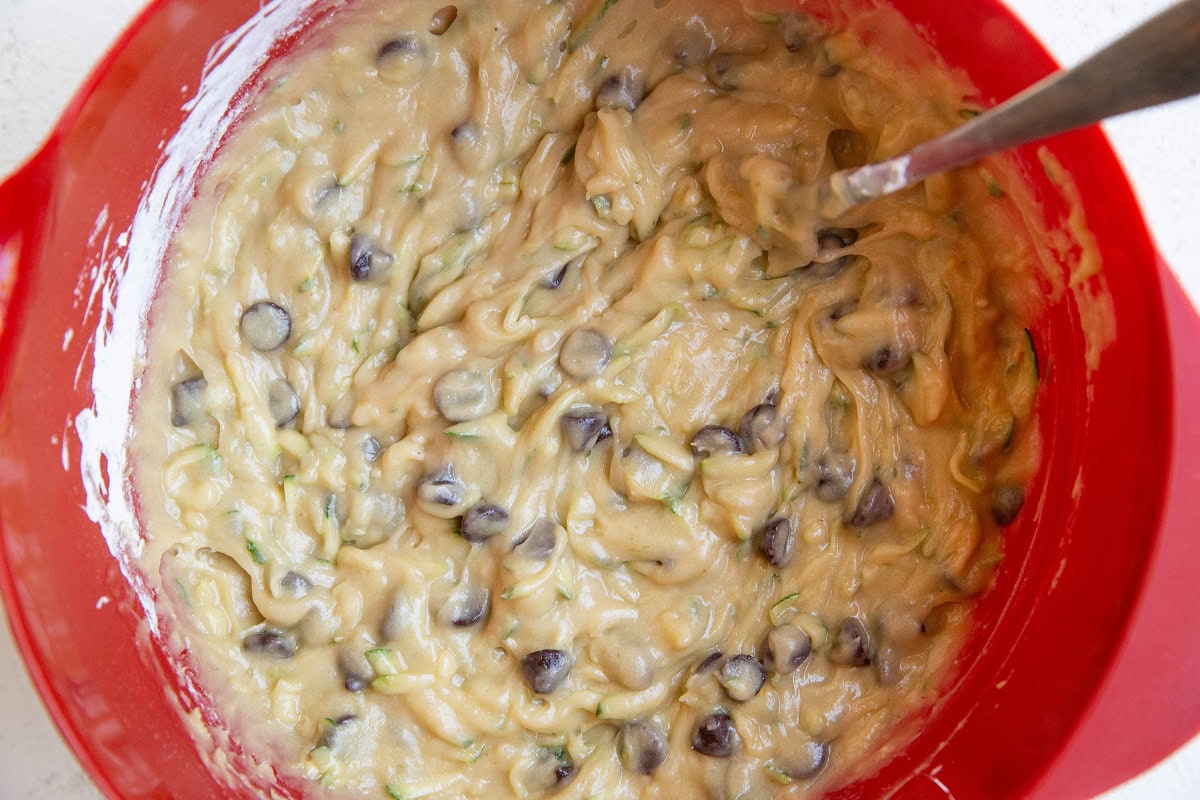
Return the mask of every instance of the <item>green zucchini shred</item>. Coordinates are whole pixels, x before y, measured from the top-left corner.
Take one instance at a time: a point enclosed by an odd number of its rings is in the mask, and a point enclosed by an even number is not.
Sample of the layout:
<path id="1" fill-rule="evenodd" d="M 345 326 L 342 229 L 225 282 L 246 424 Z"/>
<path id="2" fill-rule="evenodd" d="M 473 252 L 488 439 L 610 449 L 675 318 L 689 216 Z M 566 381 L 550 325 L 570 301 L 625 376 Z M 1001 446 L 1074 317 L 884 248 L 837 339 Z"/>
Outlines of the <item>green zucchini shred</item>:
<path id="1" fill-rule="evenodd" d="M 599 10 L 583 26 L 573 33 L 568 42 L 568 51 L 573 52 L 583 45 L 610 10 L 620 0 L 603 0 Z"/>
<path id="2" fill-rule="evenodd" d="M 257 543 L 247 537 L 245 543 L 246 549 L 250 555 L 255 564 L 261 566 L 266 564 L 267 560 L 266 555 L 262 552 Z"/>

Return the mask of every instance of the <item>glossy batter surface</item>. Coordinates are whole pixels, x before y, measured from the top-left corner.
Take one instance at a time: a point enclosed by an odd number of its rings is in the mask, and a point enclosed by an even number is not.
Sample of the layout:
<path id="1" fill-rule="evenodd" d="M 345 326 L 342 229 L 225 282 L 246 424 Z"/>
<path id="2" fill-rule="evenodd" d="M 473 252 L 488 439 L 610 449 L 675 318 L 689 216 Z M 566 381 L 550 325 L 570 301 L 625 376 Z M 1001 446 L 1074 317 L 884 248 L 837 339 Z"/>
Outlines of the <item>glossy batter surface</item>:
<path id="1" fill-rule="evenodd" d="M 205 177 L 177 238 L 153 315 L 134 446 L 151 570 L 206 687 L 245 744 L 280 771 L 310 777 L 314 790 L 377 798 L 756 798 L 813 796 L 878 764 L 907 733 L 901 723 L 935 698 L 1002 552 L 1001 529 L 1017 515 L 1039 451 L 1033 404 L 1039 369 L 1025 329 L 1028 247 L 995 179 L 981 169 L 938 178 L 799 237 L 779 215 L 779 194 L 847 165 L 889 156 L 961 121 L 968 92 L 921 57 L 888 52 L 893 15 L 880 11 L 823 19 L 729 2 L 361 2 L 338 12 L 277 67 Z"/>

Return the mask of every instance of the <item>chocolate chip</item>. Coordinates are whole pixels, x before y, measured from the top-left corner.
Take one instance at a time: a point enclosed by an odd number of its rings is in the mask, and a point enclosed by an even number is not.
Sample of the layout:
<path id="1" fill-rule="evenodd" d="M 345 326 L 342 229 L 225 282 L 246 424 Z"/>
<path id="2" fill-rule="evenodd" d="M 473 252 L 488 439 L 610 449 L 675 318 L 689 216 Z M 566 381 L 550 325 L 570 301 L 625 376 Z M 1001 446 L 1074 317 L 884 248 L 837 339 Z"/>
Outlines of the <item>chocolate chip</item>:
<path id="1" fill-rule="evenodd" d="M 812 650 L 810 637 L 801 629 L 792 625 L 784 624 L 772 628 L 763 640 L 763 663 L 765 668 L 774 673 L 784 675 L 794 672 L 810 655 Z"/>
<path id="2" fill-rule="evenodd" d="M 445 622 L 453 626 L 462 628 L 471 627 L 481 622 L 488 614 L 490 607 L 490 594 L 487 589 L 479 586 L 469 585 L 458 589 L 453 593 L 439 615 Z"/>
<path id="3" fill-rule="evenodd" d="M 173 385 L 171 396 L 171 422 L 176 427 L 185 427 L 197 421 L 204 412 L 204 393 L 208 383 L 202 376 L 181 381 Z"/>
<path id="4" fill-rule="evenodd" d="M 499 389 L 494 378 L 484 371 L 473 369 L 454 369 L 444 374 L 434 386 L 433 399 L 438 410 L 448 421 L 457 423 L 479 419 L 495 411 L 499 402 Z"/>
<path id="5" fill-rule="evenodd" d="M 891 518 L 894 512 L 895 506 L 894 500 L 890 489 L 876 477 L 863 494 L 853 515 L 849 521 L 850 526 L 864 528 Z"/>
<path id="6" fill-rule="evenodd" d="M 417 41 L 413 37 L 405 36 L 389 41 L 380 47 L 377 56 L 377 60 L 381 62 L 404 56 L 412 56 L 420 54 L 420 47 Z"/>
<path id="7" fill-rule="evenodd" d="M 727 660 L 722 667 L 718 676 L 718 681 L 732 701 L 745 702 L 756 696 L 765 683 L 766 673 L 761 663 L 751 655 L 739 654 Z"/>
<path id="8" fill-rule="evenodd" d="M 867 665 L 871 663 L 870 643 L 866 629 L 862 622 L 856 617 L 846 617 L 840 624 L 829 655 L 830 660 L 839 664 L 858 667 Z"/>
<path id="9" fill-rule="evenodd" d="M 850 454 L 831 451 L 827 451 L 813 466 L 815 477 L 813 489 L 816 496 L 826 502 L 839 502 L 845 497 L 852 485 L 856 474 L 856 459 Z"/>
<path id="10" fill-rule="evenodd" d="M 707 425 L 698 430 L 692 438 L 690 445 L 692 453 L 696 458 L 705 459 L 715 455 L 730 455 L 744 453 L 746 449 L 741 437 L 732 430 L 726 427 L 717 425 Z"/>
<path id="11" fill-rule="evenodd" d="M 603 412 L 587 410 L 576 410 L 563 415 L 560 419 L 560 426 L 565 439 L 574 450 L 581 452 L 591 451 L 597 444 L 613 435 L 606 416 Z"/>
<path id="12" fill-rule="evenodd" d="M 1004 486 L 994 489 L 992 496 L 992 515 L 997 524 L 1004 526 L 1011 524 L 1016 518 L 1024 504 L 1025 498 L 1025 493 L 1023 488 L 1019 486 Z"/>
<path id="13" fill-rule="evenodd" d="M 252 348 L 264 352 L 272 351 L 282 346 L 290 336 L 292 329 L 292 320 L 290 314 L 281 306 L 272 302 L 260 301 L 250 306 L 243 314 L 240 321 L 240 330 L 243 338 Z"/>
<path id="14" fill-rule="evenodd" d="M 312 587 L 312 581 L 300 573 L 293 571 L 289 571 L 280 579 L 280 585 L 283 590 L 293 597 L 298 598 L 306 596 Z"/>
<path id="15" fill-rule="evenodd" d="M 521 673 L 534 693 L 541 695 L 552 693 L 566 680 L 572 665 L 570 657 L 563 651 L 555 649 L 542 649 L 530 653 L 523 657 L 521 663 Z"/>
<path id="16" fill-rule="evenodd" d="M 557 542 L 558 528 L 551 520 L 542 519 L 536 522 L 515 541 L 512 552 L 522 558 L 532 562 L 545 562 L 553 553 Z"/>
<path id="17" fill-rule="evenodd" d="M 363 233 L 355 233 L 350 240 L 349 251 L 349 263 L 351 277 L 356 281 L 363 282 L 378 279 L 391 267 L 395 260 L 395 256 L 385 250 L 379 242 L 373 237 Z"/>
<path id="18" fill-rule="evenodd" d="M 716 758 L 726 758 L 731 756 L 741 740 L 728 713 L 719 710 L 711 713 L 699 721 L 692 735 L 691 742 L 693 749 L 703 755 Z"/>
<path id="19" fill-rule="evenodd" d="M 632 113 L 641 102 L 644 96 L 644 91 L 638 74 L 628 68 L 618 73 L 610 76 L 604 80 L 597 93 L 596 104 L 597 109 L 608 107 L 624 109 Z"/>
<path id="20" fill-rule="evenodd" d="M 242 645 L 243 651 L 249 654 L 263 655 L 276 660 L 284 660 L 292 658 L 296 653 L 298 647 L 295 637 L 290 633 L 271 628 L 263 628 L 249 633 L 243 638 Z"/>
<path id="21" fill-rule="evenodd" d="M 665 737 L 659 728 L 652 723 L 644 720 L 632 720 L 623 725 L 617 737 L 617 752 L 622 763 L 628 770 L 644 775 L 650 775 L 665 762 L 668 751 Z"/>
<path id="22" fill-rule="evenodd" d="M 566 374 L 577 379 L 585 379 L 598 376 L 609 362 L 612 356 L 612 343 L 606 336 L 592 329 L 577 329 L 567 336 L 562 345 L 559 356 L 559 364 Z"/>
<path id="23" fill-rule="evenodd" d="M 785 427 L 774 403 L 764 403 L 754 407 L 744 415 L 739 425 L 739 433 L 743 441 L 754 450 L 778 448 L 782 443 L 786 434 Z"/>
<path id="24" fill-rule="evenodd" d="M 792 524 L 787 518 L 779 517 L 767 521 L 758 533 L 756 540 L 757 548 L 773 567 L 781 568 L 787 565 L 792 559 L 794 553 L 795 535 Z"/>
<path id="25" fill-rule="evenodd" d="M 911 361 L 911 353 L 908 348 L 898 345 L 884 345 L 866 357 L 863 362 L 863 368 L 881 377 L 893 377 L 907 368 Z"/>
<path id="26" fill-rule="evenodd" d="M 494 504 L 483 502 L 471 507 L 462 518 L 459 527 L 459 533 L 466 540 L 473 543 L 481 543 L 505 531 L 510 523 L 510 516 L 506 510 Z"/>
<path id="27" fill-rule="evenodd" d="M 279 379 L 272 382 L 268 388 L 268 406 L 273 419 L 277 427 L 283 427 L 292 421 L 299 415 L 301 408 L 300 400 L 292 386 L 286 379 Z"/>

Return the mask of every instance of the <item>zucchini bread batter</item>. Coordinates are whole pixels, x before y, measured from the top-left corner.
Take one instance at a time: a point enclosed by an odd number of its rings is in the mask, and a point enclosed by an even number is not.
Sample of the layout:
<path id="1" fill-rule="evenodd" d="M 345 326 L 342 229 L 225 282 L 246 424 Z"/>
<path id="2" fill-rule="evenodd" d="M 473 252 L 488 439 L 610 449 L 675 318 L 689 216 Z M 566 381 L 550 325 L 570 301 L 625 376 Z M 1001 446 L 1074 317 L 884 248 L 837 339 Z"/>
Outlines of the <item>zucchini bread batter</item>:
<path id="1" fill-rule="evenodd" d="M 465 0 L 457 4 L 363 0 L 312 28 L 294 54 L 274 67 L 205 176 L 174 243 L 150 325 L 150 358 L 140 390 L 134 446 L 149 570 L 208 693 L 245 746 L 282 774 L 311 778 L 311 792 L 374 798 L 809 798 L 879 765 L 912 717 L 935 699 L 970 625 L 970 608 L 1001 560 L 1001 531 L 1018 513 L 1037 462 L 1036 361 L 1024 323 L 1030 313 L 1026 238 L 995 179 L 981 168 L 944 176 L 809 229 L 780 213 L 788 188 L 904 149 L 961 121 L 970 91 L 938 70 L 931 57 L 889 53 L 882 30 L 902 23 L 889 11 L 821 16 L 715 0 Z"/>

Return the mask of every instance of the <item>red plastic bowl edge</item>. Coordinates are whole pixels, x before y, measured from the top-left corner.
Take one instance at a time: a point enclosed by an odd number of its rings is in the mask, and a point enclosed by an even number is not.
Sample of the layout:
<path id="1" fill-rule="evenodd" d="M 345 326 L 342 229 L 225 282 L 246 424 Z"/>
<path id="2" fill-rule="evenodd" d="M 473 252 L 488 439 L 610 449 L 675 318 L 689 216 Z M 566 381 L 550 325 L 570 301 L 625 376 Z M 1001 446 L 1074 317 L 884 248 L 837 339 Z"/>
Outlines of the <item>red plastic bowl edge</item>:
<path id="1" fill-rule="evenodd" d="M 96 63 L 66 106 L 41 146 L 12 174 L 0 182 L 0 392 L 6 387 L 9 370 L 8 360 L 13 352 L 10 339 L 16 333 L 4 324 L 9 308 L 20 303 L 23 292 L 19 269 L 21 251 L 27 247 L 35 250 L 39 215 L 45 204 L 57 160 L 59 143 L 64 133 L 74 125 L 82 110 L 110 71 L 114 61 L 156 12 L 163 0 L 149 0 Z M 57 731 L 94 785 L 110 800 L 123 800 L 87 742 L 73 726 L 64 701 L 48 677 L 50 670 L 32 640 L 28 620 L 19 601 L 15 579 L 0 547 L 0 592 L 8 625 L 29 677 Z M 4 536 L 3 519 L 0 514 L 0 536 Z"/>
<path id="2" fill-rule="evenodd" d="M 1200 731 L 1200 693 L 1177 693 L 1179 686 L 1193 686 L 1200 669 L 1200 631 L 1186 629 L 1200 619 L 1200 592 L 1196 592 L 1200 565 L 1200 471 L 1200 415 L 1190 413 L 1200 395 L 1200 316 L 1177 278 L 1160 254 L 1154 264 L 1161 282 L 1171 346 L 1172 379 L 1172 449 L 1166 498 L 1153 549 L 1146 563 L 1145 578 L 1126 623 L 1125 633 L 1108 671 L 1068 739 L 1029 794 L 1034 800 L 1051 800 L 1084 792 L 1095 795 L 1133 778 L 1169 756 Z"/>
<path id="3" fill-rule="evenodd" d="M 1186 413 L 1200 389 L 1200 316 L 1160 255 L 1156 265 L 1162 283 L 1171 335 L 1174 388 L 1174 448 L 1167 504 L 1144 585 L 1133 609 L 1124 645 L 1070 739 L 1032 790 L 1031 796 L 1048 800 L 1089 787 L 1089 791 L 1100 792 L 1146 769 L 1169 754 L 1200 728 L 1200 697 L 1181 711 L 1172 696 L 1173 687 L 1192 682 L 1200 666 L 1200 637 L 1177 637 L 1177 620 L 1200 619 L 1200 593 L 1195 592 L 1195 576 L 1200 573 L 1200 539 L 1192 533 L 1200 528 L 1200 503 L 1189 502 L 1200 495 L 1200 418 Z M 5 374 L 10 332 L 3 325 L 6 309 L 14 302 L 20 303 L 21 285 L 16 281 L 20 253 L 36 233 L 36 214 L 46 195 L 60 137 L 72 125 L 122 49 L 154 13 L 161 0 L 151 0 L 98 62 L 70 102 L 40 150 L 0 185 L 0 386 Z M 109 798 L 120 799 L 89 747 L 70 724 L 62 699 L 47 678 L 48 668 L 33 645 L 10 571 L 0 568 L 0 595 L 4 597 L 10 628 L 31 679 L 60 734 L 100 790 Z M 1194 721 L 1163 727 L 1158 710 L 1171 704 L 1174 719 Z"/>

